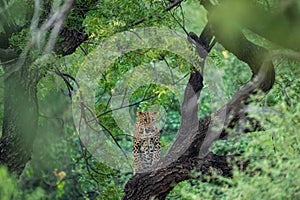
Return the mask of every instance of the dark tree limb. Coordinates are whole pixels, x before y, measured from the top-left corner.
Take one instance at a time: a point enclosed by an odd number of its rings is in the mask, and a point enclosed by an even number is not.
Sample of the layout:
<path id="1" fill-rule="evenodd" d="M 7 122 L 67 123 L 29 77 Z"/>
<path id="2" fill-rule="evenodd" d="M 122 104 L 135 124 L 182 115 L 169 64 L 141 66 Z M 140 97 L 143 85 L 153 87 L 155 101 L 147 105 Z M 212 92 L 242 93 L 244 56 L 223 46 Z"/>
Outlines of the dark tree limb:
<path id="1" fill-rule="evenodd" d="M 203 87 L 203 76 L 198 69 L 194 68 L 191 73 L 190 78 L 186 87 L 184 95 L 184 98 L 181 109 L 181 121 L 179 130 L 176 139 L 173 144 L 164 162 L 159 162 L 158 166 L 162 167 L 175 160 L 186 151 L 189 146 L 194 139 L 193 137 L 195 132 L 199 129 L 198 110 L 198 100 L 200 96 L 200 93 Z M 199 38 L 194 32 L 190 32 L 187 39 L 196 46 L 196 52 L 200 57 L 203 60 L 198 63 L 203 73 L 205 61 L 209 51 L 209 45 L 213 37 L 212 33 L 207 31 L 207 25 Z M 204 39 L 201 42 L 200 38 Z"/>
<path id="2" fill-rule="evenodd" d="M 31 158 L 33 142 L 37 135 L 38 123 L 37 85 L 40 77 L 39 74 L 39 66 L 31 67 L 31 65 L 35 60 L 27 54 L 33 47 L 29 45 L 25 53 L 20 52 L 18 48 L 12 49 L 7 42 L 13 32 L 20 31 L 20 27 L 12 27 L 10 32 L 9 30 L 7 34 L 1 34 L 0 51 L 0 59 L 4 68 L 5 73 L 4 76 L 4 112 L 2 132 L 2 136 L 0 139 L 0 164 L 7 166 L 10 172 L 20 175 L 22 172 L 26 164 Z M 56 33 L 59 33 L 58 45 L 52 45 L 51 41 L 46 44 L 45 49 L 48 47 L 54 47 L 54 51 L 60 55 L 67 55 L 75 51 L 75 50 L 81 43 L 87 39 L 87 35 L 69 26 L 65 23 L 61 30 L 53 30 L 61 27 L 53 23 L 49 28 L 43 29 L 47 25 L 48 21 L 45 19 L 50 12 L 48 9 L 49 13 L 45 13 L 45 18 L 41 21 L 46 20 L 41 26 L 41 31 L 51 31 L 50 36 L 55 36 Z M 61 16 L 65 17 L 73 1 L 67 1 L 65 4 L 65 9 L 62 10 Z M 72 26 L 82 27 L 82 21 L 78 20 L 77 24 L 72 24 Z M 83 9 L 75 4 L 74 6 L 73 12 L 79 9 Z M 83 15 L 89 10 L 84 8 L 81 13 Z M 63 18 L 58 18 L 59 23 L 62 23 Z M 90 5 L 97 2 L 95 1 L 89 1 Z M 51 38 L 55 40 L 57 38 Z M 19 56 L 24 54 L 24 56 Z"/>
<path id="3" fill-rule="evenodd" d="M 251 80 L 243 86 L 227 104 L 216 112 L 200 121 L 197 131 L 194 130 L 194 120 L 199 118 L 195 115 L 198 111 L 194 100 L 199 98 L 202 87 L 202 77 L 197 79 L 197 73 L 192 74 L 185 92 L 185 100 L 183 103 L 181 124 L 178 135 L 170 151 L 165 158 L 161 159 L 151 172 L 136 175 L 129 180 L 126 185 L 124 190 L 125 194 L 123 199 L 149 199 L 153 198 L 160 199 L 164 199 L 177 183 L 191 178 L 191 171 L 196 170 L 205 174 L 209 173 L 206 169 L 214 167 L 221 171 L 223 176 L 232 176 L 232 168 L 227 162 L 227 158 L 234 158 L 234 156 L 219 157 L 209 152 L 209 148 L 215 140 L 219 139 L 222 132 L 223 134 L 221 138 L 224 139 L 227 135 L 225 128 L 236 123 L 243 118 L 243 111 L 249 100 L 250 94 L 255 94 L 259 89 L 266 93 L 270 90 L 274 82 L 275 76 L 275 71 L 267 50 L 254 44 L 247 40 L 240 30 L 233 27 L 230 27 L 233 34 L 229 35 L 220 27 L 212 20 L 209 24 L 209 29 L 206 29 L 199 38 L 194 34 L 190 34 L 190 38 L 198 44 L 203 49 L 207 49 L 211 41 L 205 39 L 207 38 L 211 39 L 214 35 L 217 41 L 241 60 L 247 63 L 252 71 L 253 75 Z M 217 132 L 209 126 L 215 125 L 214 121 L 218 121 L 224 117 L 223 126 L 217 128 Z M 208 34 L 208 37 L 203 36 L 204 33 Z"/>
<path id="4" fill-rule="evenodd" d="M 200 147 L 205 135 L 206 129 L 208 129 L 210 118 L 208 118 L 199 125 L 198 114 L 198 101 L 203 85 L 203 76 L 197 69 L 193 69 L 191 73 L 190 78 L 185 90 L 183 103 L 181 111 L 181 123 L 177 137 L 171 149 L 165 158 L 161 159 L 153 168 L 157 170 L 148 173 L 138 174 L 128 181 L 124 189 L 125 195 L 122 199 L 149 199 L 153 197 L 160 199 L 164 199 L 170 191 L 177 183 L 190 178 L 190 171 L 196 166 L 202 170 L 203 163 L 205 163 L 209 160 L 199 160 L 198 156 Z M 209 45 L 200 45 L 203 44 L 210 44 L 210 41 L 204 41 L 200 44 L 200 39 L 193 33 L 188 34 L 188 40 L 196 45 L 196 51 L 203 60 L 199 64 L 203 70 L 204 65 L 204 61 L 208 53 Z M 211 33 L 204 31 L 201 37 L 211 41 L 213 35 L 202 36 L 205 34 Z M 203 130 L 199 133 L 199 127 Z"/>
<path id="5" fill-rule="evenodd" d="M 6 165 L 11 172 L 14 172 L 19 175 L 21 174 L 25 165 L 31 157 L 32 143 L 32 138 L 35 137 L 38 124 L 38 120 L 37 90 L 37 75 L 36 71 L 28 71 L 26 65 L 19 70 L 10 74 L 10 76 L 4 79 L 4 111 L 2 132 L 2 136 L 0 139 L 0 163 Z M 25 80 L 23 76 L 28 77 Z"/>
<path id="6" fill-rule="evenodd" d="M 138 174 L 128 181 L 126 185 L 124 190 L 126 194 L 123 198 L 123 200 L 131 200 L 150 199 L 150 197 L 154 197 L 157 199 L 163 200 L 176 185 L 177 184 L 182 181 L 194 178 L 190 171 L 195 170 L 204 174 L 208 174 L 211 173 L 211 169 L 213 168 L 221 171 L 223 176 L 231 177 L 232 175 L 231 171 L 232 171 L 231 167 L 228 164 L 225 156 L 218 156 L 213 154 L 209 154 L 205 159 L 195 158 L 191 159 L 179 160 L 173 163 L 166 168 L 162 168 L 158 170 L 141 174 Z"/>
<path id="7" fill-rule="evenodd" d="M 88 39 L 88 35 L 82 30 L 78 31 L 80 30 L 71 29 L 68 27 L 64 27 L 60 32 L 58 41 L 55 45 L 54 50 L 57 55 L 61 55 L 64 56 L 72 54 L 82 43 Z"/>

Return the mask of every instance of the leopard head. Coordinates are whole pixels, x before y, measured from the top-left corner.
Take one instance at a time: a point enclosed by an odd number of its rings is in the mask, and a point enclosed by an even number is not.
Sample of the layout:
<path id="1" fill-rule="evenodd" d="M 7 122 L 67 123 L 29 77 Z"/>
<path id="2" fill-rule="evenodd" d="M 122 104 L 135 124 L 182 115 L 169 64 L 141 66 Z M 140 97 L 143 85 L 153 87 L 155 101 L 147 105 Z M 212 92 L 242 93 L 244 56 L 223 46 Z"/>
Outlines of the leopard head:
<path id="1" fill-rule="evenodd" d="M 156 117 L 157 117 L 159 113 L 157 112 L 145 111 L 147 112 L 137 112 L 138 120 L 139 123 L 144 124 L 146 125 L 155 123 L 156 119 Z"/>

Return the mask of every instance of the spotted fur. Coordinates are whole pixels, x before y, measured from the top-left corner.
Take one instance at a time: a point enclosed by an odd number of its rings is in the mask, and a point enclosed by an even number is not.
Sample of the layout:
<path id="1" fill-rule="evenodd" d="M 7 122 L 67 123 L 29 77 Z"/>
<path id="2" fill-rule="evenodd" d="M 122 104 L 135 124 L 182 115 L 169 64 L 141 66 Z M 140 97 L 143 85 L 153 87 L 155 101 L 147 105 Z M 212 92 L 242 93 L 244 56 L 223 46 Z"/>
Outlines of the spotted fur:
<path id="1" fill-rule="evenodd" d="M 160 159 L 160 134 L 158 129 L 155 123 L 158 112 L 152 112 L 146 111 L 148 112 L 137 112 L 138 120 L 136 124 L 136 128 L 134 134 L 134 138 L 133 151 L 135 167 L 135 173 L 143 172 L 150 168 L 156 162 Z"/>

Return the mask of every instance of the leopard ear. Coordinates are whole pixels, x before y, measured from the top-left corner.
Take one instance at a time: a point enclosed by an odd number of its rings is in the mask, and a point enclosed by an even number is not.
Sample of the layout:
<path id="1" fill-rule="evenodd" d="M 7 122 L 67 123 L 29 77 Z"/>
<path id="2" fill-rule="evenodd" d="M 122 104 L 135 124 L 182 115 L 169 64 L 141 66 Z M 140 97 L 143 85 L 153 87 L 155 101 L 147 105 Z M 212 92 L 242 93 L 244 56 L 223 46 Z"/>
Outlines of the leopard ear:
<path id="1" fill-rule="evenodd" d="M 156 111 L 154 112 L 153 113 L 154 117 L 157 117 L 159 114 L 160 113 Z"/>
<path id="2" fill-rule="evenodd" d="M 142 114 L 142 112 L 138 111 L 137 114 L 137 115 L 139 118 Z"/>

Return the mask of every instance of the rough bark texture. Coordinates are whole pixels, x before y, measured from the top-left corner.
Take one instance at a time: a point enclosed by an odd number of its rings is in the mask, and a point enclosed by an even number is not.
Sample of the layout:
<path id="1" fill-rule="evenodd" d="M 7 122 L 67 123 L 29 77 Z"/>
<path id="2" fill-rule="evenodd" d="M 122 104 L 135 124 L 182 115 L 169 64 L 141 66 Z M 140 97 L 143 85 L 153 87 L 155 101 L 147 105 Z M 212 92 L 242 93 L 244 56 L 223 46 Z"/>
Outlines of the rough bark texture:
<path id="1" fill-rule="evenodd" d="M 203 76 L 197 71 L 192 74 L 185 94 L 180 131 L 169 155 L 164 158 L 148 173 L 137 174 L 129 180 L 124 189 L 125 194 L 123 199 L 152 199 L 150 198 L 164 199 L 177 183 L 192 178 L 191 173 L 194 169 L 203 173 L 210 173 L 211 168 L 217 169 L 222 175 L 231 177 L 231 168 L 227 161 L 228 157 L 215 155 L 209 152 L 204 154 L 204 157 L 199 157 L 200 151 L 207 136 L 211 136 L 205 145 L 209 147 L 219 136 L 210 131 L 209 126 L 213 119 L 224 113 L 226 117 L 226 125 L 220 133 L 222 139 L 226 138 L 226 126 L 230 127 L 241 119 L 243 108 L 250 94 L 255 94 L 257 88 L 267 93 L 274 83 L 274 68 L 266 50 L 248 41 L 238 29 L 231 27 L 231 33 L 226 33 L 228 27 L 219 26 L 227 23 L 211 14 L 209 18 L 209 25 L 204 30 L 200 37 L 190 34 L 191 38 L 197 43 L 198 53 L 207 54 L 211 47 L 212 37 L 216 36 L 217 41 L 241 60 L 247 63 L 253 72 L 253 79 L 240 90 L 227 105 L 199 122 L 197 116 L 197 103 L 202 87 Z M 36 135 L 38 116 L 38 109 L 36 96 L 37 88 L 37 72 L 29 69 L 30 64 L 28 60 L 22 67 L 7 76 L 5 80 L 4 105 L 4 115 L 2 133 L 0 141 L 0 163 L 6 165 L 12 172 L 21 173 L 25 165 L 30 159 L 32 145 Z M 72 29 L 73 23 L 69 26 L 64 26 L 60 32 L 60 36 L 54 49 L 57 54 L 64 55 L 71 54 L 81 43 L 87 39 L 87 35 L 81 30 Z M 9 67 L 13 67 L 13 63 L 18 59 L 20 52 L 8 49 L 11 34 L 18 31 L 23 27 L 13 27 L 4 35 L 0 35 L 0 62 L 7 62 L 7 73 Z M 269 34 L 270 26 L 266 31 L 265 27 L 258 26 L 254 23 L 246 25 L 264 36 L 283 45 L 298 50 L 298 46 L 293 41 L 286 43 L 281 40 L 280 34 Z M 82 19 L 89 8 L 83 5 L 74 4 L 74 9 L 78 10 Z M 208 0 L 202 0 L 201 4 L 210 12 L 213 7 Z M 173 2 L 166 10 L 170 9 L 178 5 L 182 0 Z M 293 38 L 298 37 L 299 29 L 293 29 Z M 82 21 L 78 20 L 77 25 L 81 26 Z M 87 1 L 92 4 L 98 1 Z M 276 33 L 283 30 L 276 29 Z M 300 23 L 294 21 L 294 25 Z M 229 115 L 234 116 L 229 119 Z M 146 20 L 142 19 L 139 23 Z M 283 32 L 286 33 L 286 27 Z"/>
<path id="2" fill-rule="evenodd" d="M 37 135 L 38 117 L 37 88 L 38 80 L 40 80 L 39 70 L 39 66 L 31 66 L 34 60 L 30 61 L 29 55 L 24 61 L 20 56 L 22 52 L 18 49 L 9 49 L 9 37 L 14 33 L 16 33 L 25 27 L 8 27 L 5 34 L 0 34 L 0 60 L 3 64 L 5 73 L 4 76 L 4 112 L 2 132 L 2 136 L 0 139 L 0 163 L 6 166 L 12 173 L 21 174 L 26 164 L 31 158 L 32 147 L 34 140 Z M 56 45 L 54 47 L 55 54 L 64 56 L 73 53 L 79 45 L 83 43 L 87 39 L 87 35 L 83 31 L 83 27 L 81 30 L 73 29 L 67 24 L 60 31 Z M 89 8 L 85 6 L 74 4 L 73 12 L 80 13 L 79 20 L 73 23 L 72 26 L 80 27 L 84 18 L 85 13 L 89 11 Z M 45 9 L 48 13 L 44 13 L 45 20 L 50 11 L 50 5 L 45 5 Z M 90 6 L 93 2 L 97 1 L 90 1 Z"/>
<path id="3" fill-rule="evenodd" d="M 67 27 L 65 27 L 61 30 L 59 39 L 55 46 L 55 50 L 56 54 L 64 56 L 71 54 L 77 49 L 77 47 L 81 45 L 84 41 L 88 39 L 88 35 L 81 30 L 82 31 L 77 30 L 73 30 Z"/>
<path id="4" fill-rule="evenodd" d="M 198 154 L 203 140 L 208 129 L 210 122 L 210 118 L 208 117 L 201 121 L 199 125 L 199 129 L 194 136 L 194 140 L 186 151 L 174 162 L 173 162 L 166 167 L 146 173 L 136 175 L 129 180 L 124 189 L 125 195 L 122 200 L 127 200 L 150 199 L 154 197 L 158 199 L 164 199 L 173 188 L 181 181 L 193 178 L 190 171 L 195 170 L 204 174 L 210 173 L 212 169 L 216 169 L 225 176 L 230 177 L 232 176 L 231 172 L 231 168 L 228 164 L 225 156 L 220 156 L 209 153 L 206 157 L 202 159 L 198 158 Z M 160 161 L 165 163 L 165 160 Z"/>
<path id="5" fill-rule="evenodd" d="M 37 71 L 32 71 L 30 72 L 25 64 L 22 68 L 12 73 L 4 79 L 4 114 L 2 132 L 2 136 L 0 140 L 0 163 L 5 164 L 11 172 L 15 172 L 17 174 L 21 174 L 26 163 L 30 159 L 33 141 L 32 138 L 35 137 L 38 124 L 37 88 Z"/>
<path id="6" fill-rule="evenodd" d="M 192 74 L 188 85 L 186 89 L 184 98 L 181 125 L 177 138 L 172 147 L 169 153 L 154 166 L 151 172 L 141 174 L 137 174 L 128 181 L 124 189 L 125 194 L 123 200 L 132 199 L 130 200 L 141 199 L 165 199 L 168 194 L 179 182 L 192 178 L 191 173 L 194 170 L 206 174 L 210 172 L 209 168 L 216 168 L 223 176 L 232 177 L 232 169 L 227 160 L 235 156 L 218 156 L 211 153 L 208 150 L 212 143 L 219 138 L 223 139 L 227 137 L 226 127 L 232 127 L 240 120 L 245 118 L 243 108 L 248 102 L 250 94 L 254 94 L 259 90 L 266 92 L 270 90 L 274 82 L 275 76 L 275 72 L 272 62 L 269 57 L 267 50 L 254 44 L 247 40 L 240 30 L 232 28 L 234 34 L 230 35 L 224 34 L 226 27 L 221 27 L 212 20 L 206 27 L 198 39 L 194 34 L 190 34 L 190 37 L 206 50 L 209 51 L 211 42 L 213 35 L 215 36 L 217 41 L 223 45 L 226 49 L 248 64 L 253 73 L 252 79 L 242 87 L 230 101 L 226 105 L 216 112 L 200 121 L 197 131 L 193 129 L 195 119 L 197 119 L 197 102 L 190 100 L 194 98 L 198 99 L 200 93 L 202 88 L 202 76 L 198 79 L 192 78 L 196 76 Z M 224 127 L 216 133 L 209 127 L 213 121 L 223 117 L 225 117 Z M 212 8 L 212 4 L 202 1 L 208 9 Z M 177 154 L 177 159 L 174 161 L 175 154 Z M 193 91 L 189 88 L 198 88 Z M 245 161 L 244 167 L 248 164 Z M 196 50 L 198 53 L 203 51 Z"/>

